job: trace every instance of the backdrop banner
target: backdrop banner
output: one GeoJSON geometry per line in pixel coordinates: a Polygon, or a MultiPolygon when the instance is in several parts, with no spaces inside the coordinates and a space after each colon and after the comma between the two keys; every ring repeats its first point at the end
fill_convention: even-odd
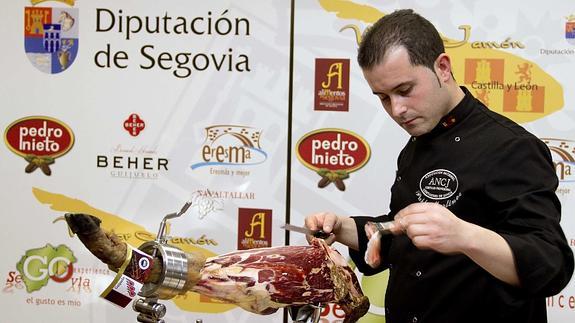
{"type": "MultiPolygon", "coordinates": [[[[0,196],[3,255],[0,259],[2,322],[136,322],[137,312],[115,305],[100,296],[115,279],[115,273],[93,256],[69,230],[63,217],[67,212],[92,214],[102,220],[102,227],[113,232],[134,248],[154,239],[164,215],[179,211],[187,200],[193,203],[184,216],[169,221],[167,232],[169,243],[185,251],[198,251],[208,256],[261,247],[308,244],[303,234],[285,232],[279,227],[286,222],[302,226],[306,214],[322,211],[351,215],[387,214],[398,154],[409,136],[389,118],[369,88],[355,59],[362,32],[379,18],[400,8],[412,8],[435,23],[453,60],[455,78],[492,109],[516,121],[543,140],[551,150],[560,184],[557,192],[562,204],[562,226],[572,247],[575,243],[575,130],[575,87],[570,85],[575,59],[575,5],[565,1],[485,1],[470,3],[448,1],[280,0],[224,1],[80,0],[22,0],[6,2],[0,16],[0,34],[3,41],[0,84],[0,128],[3,134],[0,174],[5,190],[0,196]]],[[[284,322],[284,310],[263,317],[192,292],[161,303],[167,306],[166,322],[284,322]]],[[[356,272],[372,306],[360,323],[384,322],[384,297],[388,273],[365,277],[356,272]]],[[[550,323],[575,321],[575,287],[572,282],[562,292],[546,301],[550,323]]],[[[342,322],[344,313],[338,305],[326,304],[320,322],[342,322]]],[[[348,249],[334,245],[346,258],[348,249]]]]}

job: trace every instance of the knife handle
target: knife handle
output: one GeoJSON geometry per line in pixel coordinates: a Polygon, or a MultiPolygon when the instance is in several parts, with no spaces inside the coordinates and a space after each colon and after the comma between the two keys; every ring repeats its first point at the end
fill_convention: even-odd
{"type": "Polygon", "coordinates": [[[318,230],[312,235],[316,238],[325,239],[329,238],[331,234],[329,233],[327,233],[321,230],[318,230]]]}

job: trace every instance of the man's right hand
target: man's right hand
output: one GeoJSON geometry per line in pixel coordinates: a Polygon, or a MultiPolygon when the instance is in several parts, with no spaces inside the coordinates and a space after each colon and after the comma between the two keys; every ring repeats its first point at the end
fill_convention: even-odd
{"type": "MultiPolygon", "coordinates": [[[[324,240],[330,245],[334,242],[337,241],[353,249],[358,249],[358,239],[355,221],[351,217],[339,216],[330,212],[321,212],[308,215],[305,219],[305,226],[312,230],[321,230],[327,233],[331,233],[330,237],[324,240]]],[[[312,240],[312,236],[306,236],[308,242],[312,240]]]]}

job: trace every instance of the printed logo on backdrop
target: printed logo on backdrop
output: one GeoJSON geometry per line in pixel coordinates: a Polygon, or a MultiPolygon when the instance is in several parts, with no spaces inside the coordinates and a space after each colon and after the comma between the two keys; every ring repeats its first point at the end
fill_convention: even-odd
{"type": "Polygon", "coordinates": [[[553,138],[540,138],[549,148],[552,154],[553,163],[559,182],[559,186],[557,190],[557,195],[565,195],[571,193],[571,186],[575,181],[575,141],[573,140],[553,138]]]}
{"type": "Polygon", "coordinates": [[[533,73],[534,65],[530,63],[525,62],[518,65],[512,65],[513,73],[505,79],[506,62],[502,59],[465,59],[465,83],[469,85],[478,99],[488,106],[498,105],[502,105],[503,111],[509,114],[513,113],[534,114],[545,114],[544,104],[545,100],[546,88],[544,84],[536,84],[533,79],[533,73]]]}
{"type": "Polygon", "coordinates": [[[224,200],[235,200],[239,201],[244,200],[256,200],[256,193],[243,190],[239,190],[235,191],[231,190],[219,190],[209,189],[200,189],[192,193],[191,198],[192,205],[191,208],[197,211],[199,219],[203,219],[207,215],[224,209],[224,200]]]}
{"type": "Polygon", "coordinates": [[[566,17],[567,21],[565,24],[565,37],[568,43],[575,45],[575,14],[572,14],[566,17]]]}
{"type": "Polygon", "coordinates": [[[26,287],[26,291],[29,293],[39,290],[48,285],[50,281],[57,283],[64,283],[72,278],[74,271],[74,264],[77,260],[70,248],[64,245],[54,247],[47,243],[44,247],[27,250],[20,260],[16,265],[16,267],[26,287]]]}
{"type": "Polygon", "coordinates": [[[349,178],[349,174],[363,167],[368,161],[370,157],[370,148],[366,141],[358,135],[350,131],[341,129],[329,128],[324,129],[319,129],[306,134],[296,143],[296,151],[299,161],[308,168],[314,171],[321,177],[317,185],[321,189],[332,183],[341,191],[345,191],[346,187],[344,183],[345,179],[349,178]]]}
{"type": "MultiPolygon", "coordinates": [[[[465,79],[464,85],[491,109],[517,122],[522,123],[534,121],[560,110],[564,107],[563,86],[543,69],[533,62],[518,56],[515,52],[526,50],[526,46],[519,40],[515,39],[511,36],[504,39],[486,40],[473,39],[472,25],[460,25],[459,30],[463,33],[459,39],[452,39],[442,36],[447,53],[451,55],[453,70],[456,79],[465,79]]],[[[342,25],[340,32],[348,33],[348,28],[354,31],[356,45],[361,42],[362,32],[359,24],[348,24],[349,18],[355,18],[363,25],[373,24],[385,13],[372,6],[346,2],[334,3],[325,1],[320,3],[326,12],[330,12],[338,19],[346,15],[347,19],[341,21],[342,25]]],[[[542,55],[555,54],[555,50],[540,49],[542,55]]],[[[450,30],[449,33],[453,34],[455,31],[450,30]]]]}
{"type": "MultiPolygon", "coordinates": [[[[60,7],[38,7],[34,5],[45,2],[48,0],[31,0],[32,7],[25,7],[24,12],[24,34],[25,52],[31,64],[41,71],[50,74],[54,74],[62,72],[70,67],[77,57],[79,44],[79,12],[77,8],[60,7]]],[[[53,2],[59,2],[73,7],[75,0],[53,0],[53,2]]]]}
{"type": "Polygon", "coordinates": [[[237,250],[243,250],[257,248],[271,247],[272,243],[272,234],[271,230],[272,226],[272,210],[266,209],[238,208],[238,243],[237,250]]]}
{"type": "Polygon", "coordinates": [[[249,176],[250,172],[242,167],[258,165],[264,163],[267,159],[267,154],[261,147],[261,130],[252,127],[235,125],[215,125],[206,128],[206,137],[203,145],[200,151],[199,162],[192,164],[190,169],[194,170],[205,167],[209,167],[209,174],[214,175],[241,176],[249,176]]]}
{"type": "Polygon", "coordinates": [[[52,175],[51,165],[55,163],[55,159],[64,155],[71,149],[74,143],[74,135],[71,129],[64,123],[54,118],[42,116],[32,116],[19,119],[15,121],[6,128],[4,135],[5,143],[10,150],[17,155],[23,157],[27,164],[25,168],[25,173],[31,173],[38,169],[48,176],[52,175]]]}
{"type": "Polygon", "coordinates": [[[445,207],[449,207],[453,205],[461,198],[462,194],[460,191],[458,194],[459,182],[457,176],[449,170],[445,169],[436,169],[425,174],[419,181],[419,190],[415,193],[419,202],[436,202],[445,207]]]}
{"type": "MultiPolygon", "coordinates": [[[[564,28],[564,32],[561,30],[567,43],[571,45],[575,45],[575,14],[568,15],[570,16],[565,16],[566,22],[564,28]]],[[[554,55],[575,55],[575,49],[571,47],[564,48],[558,47],[560,48],[540,48],[539,51],[540,55],[544,55],[549,56],[554,55]]]]}
{"type": "Polygon", "coordinates": [[[349,92],[350,64],[349,59],[338,59],[316,58],[315,63],[315,87],[314,110],[329,111],[349,111],[349,92]]]}
{"type": "Polygon", "coordinates": [[[96,155],[96,168],[108,170],[110,177],[121,179],[156,180],[163,174],[167,173],[169,169],[169,159],[159,155],[155,148],[143,145],[139,146],[135,145],[128,145],[118,144],[110,149],[109,153],[96,155]]]}
{"type": "MultiPolygon", "coordinates": [[[[43,247],[27,250],[16,265],[17,271],[9,271],[2,292],[17,297],[21,291],[27,293],[25,303],[29,305],[41,306],[64,306],[78,308],[82,306],[81,298],[70,298],[70,296],[77,296],[82,293],[92,293],[91,282],[93,275],[109,276],[111,272],[108,268],[82,267],[77,266],[77,260],[72,251],[68,246],[61,244],[54,248],[51,244],[47,244],[43,247]],[[65,289],[65,299],[51,296],[32,297],[28,294],[36,295],[35,292],[54,282],[65,289]]],[[[64,295],[58,292],[59,297],[64,295]]]]}
{"type": "Polygon", "coordinates": [[[145,129],[145,124],[144,120],[142,120],[138,114],[134,113],[133,113],[124,121],[123,125],[125,130],[132,136],[135,137],[139,135],[141,131],[145,129]]]}
{"type": "MultiPolygon", "coordinates": [[[[118,144],[112,147],[108,153],[100,154],[96,156],[96,167],[99,169],[104,169],[109,171],[109,175],[113,178],[123,179],[154,180],[158,178],[169,170],[169,159],[161,155],[157,152],[157,148],[151,147],[144,144],[137,144],[131,143],[129,144],[118,144]]],[[[133,113],[127,119],[123,121],[123,129],[127,130],[132,137],[136,137],[145,128],[145,124],[138,114],[133,113]]]]}

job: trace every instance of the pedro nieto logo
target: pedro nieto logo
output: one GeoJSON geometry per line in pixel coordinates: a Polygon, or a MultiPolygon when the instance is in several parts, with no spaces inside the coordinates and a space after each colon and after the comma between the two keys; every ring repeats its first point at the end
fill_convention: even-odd
{"type": "Polygon", "coordinates": [[[70,67],[76,58],[78,53],[79,41],[79,13],[77,8],[70,8],[74,6],[74,0],[56,0],[50,2],[59,2],[67,5],[71,7],[40,7],[36,5],[48,0],[31,0],[32,7],[25,7],[24,12],[24,34],[25,52],[31,63],[38,69],[43,72],[50,74],[60,73],[70,67]]]}
{"type": "Polygon", "coordinates": [[[314,110],[333,111],[349,111],[349,92],[350,64],[349,59],[318,59],[315,60],[315,85],[314,110]]]}
{"type": "Polygon", "coordinates": [[[542,141],[547,144],[552,154],[553,162],[558,179],[562,183],[575,182],[575,174],[573,173],[575,170],[575,141],[573,140],[550,138],[541,138],[542,141]]]}
{"type": "MultiPolygon", "coordinates": [[[[200,161],[191,165],[191,169],[193,170],[207,166],[248,166],[260,164],[267,160],[267,154],[261,147],[260,141],[262,130],[250,127],[235,125],[215,125],[206,128],[206,138],[200,152],[200,161]]],[[[226,175],[244,173],[225,169],[211,169],[209,173],[220,175],[226,175]]]]}
{"type": "Polygon", "coordinates": [[[566,17],[567,21],[565,25],[565,37],[568,43],[575,45],[575,14],[572,14],[566,17]]]}
{"type": "Polygon", "coordinates": [[[358,135],[350,131],[339,129],[327,128],[325,129],[319,129],[306,134],[300,139],[296,145],[296,151],[299,161],[304,165],[318,174],[321,178],[318,183],[318,188],[323,188],[332,183],[341,191],[345,191],[345,185],[343,180],[349,177],[349,173],[353,172],[363,167],[368,161],[370,157],[370,148],[366,141],[358,135]]]}
{"type": "Polygon", "coordinates": [[[14,153],[24,158],[27,163],[25,170],[26,173],[31,173],[39,168],[47,177],[51,175],[50,165],[55,163],[55,159],[64,155],[71,149],[74,143],[74,135],[71,129],[65,123],[53,118],[41,116],[33,116],[20,119],[15,121],[6,128],[4,135],[4,139],[7,146],[14,153]]]}

